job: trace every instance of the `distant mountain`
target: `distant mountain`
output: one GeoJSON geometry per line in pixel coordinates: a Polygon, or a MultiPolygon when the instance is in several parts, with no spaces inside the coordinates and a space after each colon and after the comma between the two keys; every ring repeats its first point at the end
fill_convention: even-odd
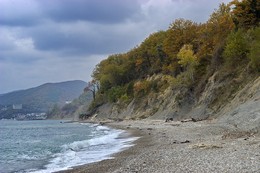
{"type": "Polygon", "coordinates": [[[22,103],[23,110],[27,112],[45,112],[56,104],[60,105],[64,105],[67,101],[71,101],[74,99],[79,97],[83,92],[84,87],[86,86],[86,82],[78,80],[74,80],[76,81],[69,81],[57,83],[47,83],[34,88],[23,90],[16,91],[0,95],[0,104],[3,108],[4,106],[8,108],[15,104],[17,105],[21,105],[22,103]]]}

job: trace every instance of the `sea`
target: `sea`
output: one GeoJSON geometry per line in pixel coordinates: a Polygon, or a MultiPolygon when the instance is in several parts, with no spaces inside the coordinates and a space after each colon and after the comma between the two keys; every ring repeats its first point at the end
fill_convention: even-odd
{"type": "Polygon", "coordinates": [[[0,120],[0,173],[47,173],[71,169],[76,166],[96,162],[107,159],[112,159],[112,154],[116,153],[132,146],[134,141],[139,138],[130,136],[126,131],[111,128],[95,124],[81,123],[68,123],[58,120],[39,120],[27,121],[5,120],[0,120]]]}

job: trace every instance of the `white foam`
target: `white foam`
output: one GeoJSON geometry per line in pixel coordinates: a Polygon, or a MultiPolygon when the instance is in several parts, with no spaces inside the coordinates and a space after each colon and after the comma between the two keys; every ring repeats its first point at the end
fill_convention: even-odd
{"type": "Polygon", "coordinates": [[[80,141],[76,141],[72,143],[61,146],[61,153],[53,155],[53,158],[48,165],[46,165],[44,170],[33,171],[31,172],[38,173],[45,173],[71,169],[72,167],[85,164],[96,162],[107,159],[112,159],[111,155],[133,145],[132,142],[139,138],[134,137],[128,138],[118,138],[126,132],[119,130],[114,130],[104,126],[95,126],[96,130],[101,131],[106,131],[102,136],[98,136],[94,138],[87,140],[80,141]]]}
{"type": "Polygon", "coordinates": [[[17,156],[18,159],[27,160],[36,160],[39,158],[36,156],[30,156],[26,154],[24,154],[17,156]]]}
{"type": "Polygon", "coordinates": [[[109,128],[105,126],[95,126],[97,130],[109,130],[109,128]]]}
{"type": "Polygon", "coordinates": [[[52,154],[50,151],[42,151],[44,152],[33,153],[35,154],[29,153],[25,154],[21,154],[17,156],[17,159],[26,160],[37,160],[45,157],[52,154]]]}

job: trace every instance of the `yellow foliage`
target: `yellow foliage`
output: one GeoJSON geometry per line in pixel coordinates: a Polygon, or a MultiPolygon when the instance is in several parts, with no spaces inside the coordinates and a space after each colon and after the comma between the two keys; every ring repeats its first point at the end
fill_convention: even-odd
{"type": "Polygon", "coordinates": [[[194,65],[198,63],[198,59],[194,54],[193,50],[192,49],[192,45],[188,45],[190,44],[186,45],[185,45],[182,47],[177,55],[177,56],[179,60],[178,62],[181,66],[186,67],[191,66],[189,65],[194,65]]]}
{"type": "Polygon", "coordinates": [[[138,67],[143,63],[143,60],[141,59],[137,59],[135,63],[135,66],[138,67]]]}
{"type": "Polygon", "coordinates": [[[193,50],[192,49],[192,45],[184,45],[181,49],[177,55],[178,59],[179,59],[178,63],[185,68],[187,73],[189,77],[193,82],[194,79],[194,74],[195,68],[198,64],[198,59],[194,54],[193,50]]]}

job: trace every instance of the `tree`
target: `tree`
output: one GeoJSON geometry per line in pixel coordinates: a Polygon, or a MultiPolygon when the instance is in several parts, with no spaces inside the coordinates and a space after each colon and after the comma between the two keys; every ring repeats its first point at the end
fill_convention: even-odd
{"type": "Polygon", "coordinates": [[[87,86],[84,88],[84,92],[90,92],[88,91],[92,92],[94,102],[96,98],[96,90],[99,90],[99,82],[95,80],[90,81],[92,82],[88,82],[87,86]]]}
{"type": "Polygon", "coordinates": [[[181,71],[180,65],[178,63],[177,54],[184,44],[189,44],[193,45],[195,51],[197,50],[199,43],[198,44],[198,39],[199,35],[197,34],[199,26],[198,24],[192,21],[188,20],[181,19],[177,19],[171,24],[169,28],[166,32],[166,37],[164,41],[163,42],[163,51],[164,51],[166,55],[166,59],[164,63],[163,68],[164,73],[172,75],[177,76],[181,71]]]}
{"type": "Polygon", "coordinates": [[[170,57],[175,58],[178,52],[184,44],[192,44],[195,48],[196,44],[196,43],[198,24],[192,21],[188,20],[181,19],[177,19],[171,24],[169,29],[167,32],[167,36],[165,41],[164,42],[164,52],[170,57]]]}
{"type": "Polygon", "coordinates": [[[249,29],[247,28],[255,27],[259,26],[260,18],[260,1],[258,0],[243,0],[241,1],[237,0],[233,0],[230,5],[234,5],[232,12],[233,16],[233,20],[237,28],[244,28],[249,29]]]}
{"type": "Polygon", "coordinates": [[[209,19],[206,23],[201,25],[199,29],[199,43],[200,43],[198,52],[197,53],[198,57],[207,57],[208,55],[212,56],[213,55],[216,48],[216,47],[220,47],[225,41],[225,40],[230,33],[234,28],[234,24],[232,18],[230,6],[223,3],[219,5],[219,8],[214,11],[211,15],[209,19]]]}
{"type": "Polygon", "coordinates": [[[227,41],[223,54],[223,56],[227,64],[233,65],[233,64],[238,62],[244,59],[246,59],[247,55],[247,54],[249,51],[249,46],[248,42],[245,37],[246,37],[244,31],[240,30],[236,31],[238,32],[233,32],[228,36],[227,41]]]}
{"type": "Polygon", "coordinates": [[[252,39],[250,43],[250,47],[248,56],[250,60],[251,65],[252,67],[260,72],[260,27],[257,27],[256,29],[252,31],[252,35],[251,33],[253,39],[252,39]]]}
{"type": "Polygon", "coordinates": [[[198,59],[194,54],[192,45],[188,44],[182,47],[177,55],[178,59],[179,59],[178,63],[183,67],[185,68],[188,74],[190,79],[193,81],[194,79],[194,74],[195,68],[198,64],[198,59]]]}
{"type": "Polygon", "coordinates": [[[164,61],[166,57],[166,55],[162,49],[163,42],[166,36],[166,34],[164,31],[160,31],[150,35],[149,37],[144,40],[138,49],[138,55],[136,59],[136,66],[141,73],[152,74],[160,72],[162,69],[162,64],[164,61]]]}

